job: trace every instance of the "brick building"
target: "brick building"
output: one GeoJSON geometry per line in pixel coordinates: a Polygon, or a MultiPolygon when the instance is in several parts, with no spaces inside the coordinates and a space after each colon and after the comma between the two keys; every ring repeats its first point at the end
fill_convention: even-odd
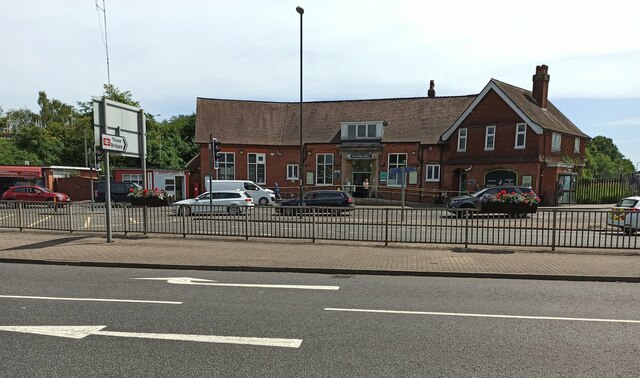
{"type": "Polygon", "coordinates": [[[278,182],[285,197],[296,195],[300,177],[306,190],[313,188],[344,188],[360,196],[363,179],[368,179],[371,184],[370,194],[380,198],[397,198],[405,179],[407,201],[433,202],[447,196],[489,185],[512,183],[530,185],[543,199],[543,204],[552,205],[558,202],[558,184],[568,177],[566,192],[571,190],[571,179],[584,164],[584,149],[589,137],[582,132],[547,99],[549,80],[546,65],[536,67],[531,91],[492,79],[478,95],[437,97],[432,80],[427,97],[341,101],[304,102],[302,110],[303,167],[299,167],[301,159],[299,103],[249,101],[197,98],[195,141],[200,144],[200,186],[210,173],[208,145],[211,136],[221,141],[223,154],[213,179],[247,179],[271,188],[278,182]],[[399,169],[409,170],[404,177],[399,169]]]}

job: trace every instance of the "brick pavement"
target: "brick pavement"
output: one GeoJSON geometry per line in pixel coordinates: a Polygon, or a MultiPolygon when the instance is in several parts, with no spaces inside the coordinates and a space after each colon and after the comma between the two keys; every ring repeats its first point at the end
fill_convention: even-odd
{"type": "Polygon", "coordinates": [[[313,242],[304,240],[240,239],[189,236],[185,239],[175,236],[153,235],[131,235],[127,237],[114,235],[114,243],[107,243],[104,234],[71,233],[44,231],[0,229],[0,262],[20,262],[77,265],[224,270],[284,271],[355,274],[384,274],[554,279],[640,282],[640,251],[590,250],[553,251],[536,249],[515,249],[507,247],[475,247],[468,249],[456,246],[422,245],[391,245],[385,248],[382,244],[364,243],[313,242]]]}

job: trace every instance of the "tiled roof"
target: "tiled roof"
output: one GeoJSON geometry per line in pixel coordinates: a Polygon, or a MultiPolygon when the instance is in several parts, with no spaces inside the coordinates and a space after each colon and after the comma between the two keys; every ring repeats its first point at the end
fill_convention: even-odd
{"type": "Polygon", "coordinates": [[[547,103],[547,109],[542,109],[532,97],[532,92],[500,81],[495,79],[490,80],[505,93],[513,102],[520,109],[534,122],[543,128],[578,136],[589,138],[589,136],[585,134],[575,125],[559,110],[549,101],[547,103]]]}
{"type": "MultiPolygon", "coordinates": [[[[461,113],[475,99],[476,95],[450,97],[384,99],[341,101],[309,102],[303,103],[303,143],[335,143],[340,141],[340,122],[377,121],[387,121],[389,125],[385,127],[383,142],[419,142],[425,144],[436,144],[442,133],[449,128],[461,113]]],[[[299,103],[291,102],[267,102],[198,98],[196,110],[196,132],[195,139],[197,143],[207,143],[211,134],[223,143],[236,144],[271,145],[299,145],[299,103]]]]}

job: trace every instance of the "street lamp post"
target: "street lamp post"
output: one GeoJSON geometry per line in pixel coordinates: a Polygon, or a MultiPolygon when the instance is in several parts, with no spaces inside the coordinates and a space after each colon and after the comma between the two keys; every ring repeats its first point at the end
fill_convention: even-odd
{"type": "Polygon", "coordinates": [[[302,113],[303,101],[303,19],[304,9],[298,5],[296,8],[297,13],[300,15],[300,88],[299,117],[299,126],[300,148],[300,163],[298,171],[299,179],[299,205],[302,206],[303,186],[303,179],[304,151],[303,147],[302,126],[302,121],[303,117],[302,113]]]}

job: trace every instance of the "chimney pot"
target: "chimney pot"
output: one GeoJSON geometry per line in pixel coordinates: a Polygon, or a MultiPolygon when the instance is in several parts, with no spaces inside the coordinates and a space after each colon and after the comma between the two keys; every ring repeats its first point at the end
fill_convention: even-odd
{"type": "Polygon", "coordinates": [[[434,80],[430,80],[430,86],[428,92],[428,97],[431,98],[435,98],[435,88],[434,90],[435,84],[434,80]]]}

